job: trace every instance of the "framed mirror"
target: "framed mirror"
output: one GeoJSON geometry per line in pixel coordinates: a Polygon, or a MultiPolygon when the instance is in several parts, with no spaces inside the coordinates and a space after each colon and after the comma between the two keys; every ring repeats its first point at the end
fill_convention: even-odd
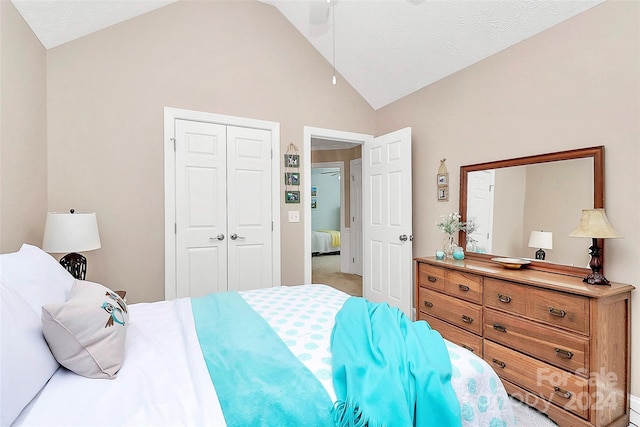
{"type": "Polygon", "coordinates": [[[461,221],[475,223],[475,230],[468,234],[462,230],[459,235],[459,245],[466,245],[465,257],[489,260],[494,257],[522,258],[531,261],[530,268],[579,276],[588,275],[590,257],[588,249],[591,243],[588,239],[567,237],[579,224],[582,209],[604,208],[604,146],[593,147],[462,166],[460,170],[460,206],[461,221]]]}

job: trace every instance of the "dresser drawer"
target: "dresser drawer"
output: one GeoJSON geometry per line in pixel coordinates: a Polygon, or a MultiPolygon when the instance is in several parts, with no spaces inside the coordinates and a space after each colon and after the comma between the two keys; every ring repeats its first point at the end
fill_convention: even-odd
{"type": "Polygon", "coordinates": [[[589,334],[589,298],[576,295],[571,295],[550,290],[532,288],[528,290],[527,301],[527,315],[534,318],[552,325],[566,328],[580,332],[584,334],[589,334]]]}
{"type": "Polygon", "coordinates": [[[441,294],[421,288],[419,292],[419,310],[423,312],[460,327],[481,336],[482,330],[482,307],[475,304],[460,300],[456,298],[441,294]]]}
{"type": "Polygon", "coordinates": [[[463,347],[480,357],[482,357],[482,338],[434,317],[421,313],[420,313],[417,319],[427,321],[433,329],[437,331],[447,340],[463,347]]]}
{"type": "Polygon", "coordinates": [[[484,344],[484,359],[492,366],[499,376],[524,388],[583,418],[588,419],[590,403],[588,384],[588,380],[572,374],[533,358],[527,356],[487,340],[484,344]]]}
{"type": "Polygon", "coordinates": [[[445,286],[445,292],[456,297],[480,304],[482,303],[482,277],[472,274],[467,274],[453,270],[447,271],[445,286]]]}
{"type": "Polygon", "coordinates": [[[589,298],[581,296],[569,294],[552,290],[533,287],[485,277],[484,284],[484,303],[487,307],[499,309],[533,318],[553,326],[569,329],[587,335],[589,334],[589,298]]]}
{"type": "Polygon", "coordinates": [[[501,312],[488,309],[483,313],[484,321],[484,336],[494,341],[541,359],[559,367],[575,372],[588,373],[588,356],[589,340],[583,336],[571,334],[561,331],[501,312]]]}
{"type": "Polygon", "coordinates": [[[421,263],[418,263],[418,279],[420,287],[425,287],[444,292],[445,286],[445,269],[421,263]]]}
{"type": "Polygon", "coordinates": [[[497,308],[518,314],[525,314],[526,310],[526,287],[508,282],[485,277],[484,286],[484,300],[485,306],[497,308]]]}

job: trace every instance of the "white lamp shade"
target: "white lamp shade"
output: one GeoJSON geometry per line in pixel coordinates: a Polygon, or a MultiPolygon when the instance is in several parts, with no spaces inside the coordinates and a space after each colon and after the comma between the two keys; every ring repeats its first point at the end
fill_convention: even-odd
{"type": "Polygon", "coordinates": [[[569,237],[609,238],[618,238],[622,237],[613,229],[606,216],[604,209],[599,208],[597,209],[584,209],[583,208],[579,226],[574,231],[569,234],[569,237]]]}
{"type": "Polygon", "coordinates": [[[553,232],[536,231],[532,231],[530,237],[529,241],[528,246],[532,248],[547,249],[553,249],[552,236],[553,232]]]}
{"type": "Polygon", "coordinates": [[[93,250],[100,248],[101,244],[98,231],[96,213],[61,213],[51,212],[47,214],[42,250],[51,253],[59,253],[82,252],[93,250]]]}

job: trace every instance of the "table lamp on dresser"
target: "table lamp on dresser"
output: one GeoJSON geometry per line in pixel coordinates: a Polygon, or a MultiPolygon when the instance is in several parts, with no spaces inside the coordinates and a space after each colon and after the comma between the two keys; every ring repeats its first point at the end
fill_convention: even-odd
{"type": "Polygon", "coordinates": [[[531,231],[528,247],[533,248],[539,248],[535,253],[535,258],[538,260],[545,260],[546,254],[544,249],[553,249],[553,232],[537,231],[531,231]]]}
{"type": "Polygon", "coordinates": [[[611,285],[602,272],[601,248],[598,245],[597,239],[614,238],[619,238],[623,237],[615,231],[607,219],[604,208],[597,209],[583,209],[579,225],[574,231],[569,234],[569,237],[585,237],[592,238],[592,246],[589,248],[591,257],[589,265],[592,271],[589,275],[584,278],[583,282],[593,285],[611,285]]]}
{"type": "Polygon", "coordinates": [[[60,264],[66,268],[76,279],[84,280],[86,276],[87,262],[85,257],[78,253],[99,249],[101,246],[95,213],[78,213],[72,208],[68,213],[50,212],[47,215],[42,250],[51,253],[69,253],[60,259],[60,264]]]}

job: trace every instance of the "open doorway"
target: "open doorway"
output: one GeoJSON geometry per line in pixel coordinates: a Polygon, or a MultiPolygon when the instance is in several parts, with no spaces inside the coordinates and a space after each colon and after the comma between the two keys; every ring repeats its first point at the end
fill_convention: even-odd
{"type": "Polygon", "coordinates": [[[311,204],[311,232],[312,282],[326,284],[341,290],[353,296],[362,296],[362,274],[357,274],[353,271],[354,251],[354,246],[361,246],[350,237],[353,227],[350,220],[352,207],[349,202],[351,198],[348,193],[354,191],[353,181],[350,177],[351,173],[345,166],[345,161],[329,162],[318,162],[314,161],[325,157],[346,158],[358,156],[357,150],[352,152],[352,147],[337,148],[332,144],[330,149],[321,146],[315,150],[312,143],[311,204]],[[342,247],[348,248],[343,252],[342,247]]]}
{"type": "MultiPolygon", "coordinates": [[[[362,182],[362,237],[360,241],[363,247],[362,258],[363,297],[373,302],[385,302],[398,307],[408,316],[412,315],[414,289],[412,247],[412,196],[411,173],[411,128],[404,128],[376,137],[371,135],[309,127],[304,126],[302,166],[302,188],[304,204],[304,283],[311,283],[311,143],[312,139],[320,139],[358,144],[361,150],[362,182]]],[[[346,250],[343,244],[341,252],[346,250]]]]}
{"type": "Polygon", "coordinates": [[[368,136],[329,130],[305,128],[306,132],[305,145],[306,159],[310,160],[304,167],[304,191],[308,194],[309,206],[305,206],[305,277],[307,283],[321,283],[336,287],[352,295],[362,296],[362,223],[360,218],[362,199],[362,181],[359,175],[356,180],[352,175],[352,169],[361,175],[361,145],[368,136]],[[360,204],[353,210],[352,203],[360,204]],[[353,226],[354,222],[359,229],[355,230],[353,226]],[[352,167],[355,161],[358,167],[352,167]]]}

